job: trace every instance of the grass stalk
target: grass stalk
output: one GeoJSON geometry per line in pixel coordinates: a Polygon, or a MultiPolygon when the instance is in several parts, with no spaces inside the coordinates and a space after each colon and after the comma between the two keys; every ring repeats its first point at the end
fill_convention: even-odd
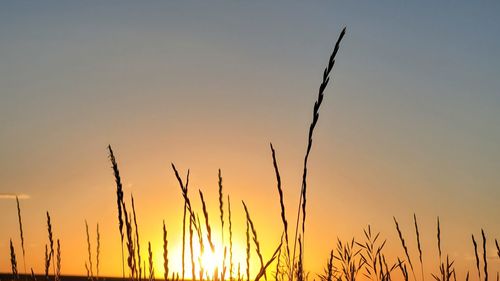
{"type": "Polygon", "coordinates": [[[437,243],[438,247],[439,261],[441,264],[442,260],[441,241],[441,237],[440,222],[439,215],[437,218],[437,243]]]}
{"type": "Polygon", "coordinates": [[[416,278],[411,260],[403,235],[401,231],[398,223],[395,217],[393,217],[398,235],[400,239],[401,244],[404,250],[405,254],[406,257],[414,278],[415,281],[416,279],[416,278]]]}
{"type": "Polygon", "coordinates": [[[153,257],[153,255],[151,247],[151,243],[149,241],[148,243],[148,253],[149,271],[149,281],[153,281],[155,279],[154,274],[153,257]]]}
{"type": "Polygon", "coordinates": [[[15,251],[12,241],[12,239],[10,239],[10,254],[11,268],[13,277],[15,280],[19,280],[19,276],[17,267],[17,263],[15,251]]]}
{"type": "Polygon", "coordinates": [[[124,246],[124,234],[123,229],[124,225],[123,220],[123,213],[122,209],[123,201],[123,188],[119,171],[118,167],[111,145],[108,145],[109,158],[111,162],[117,188],[116,189],[117,200],[118,218],[118,227],[120,235],[121,246],[122,270],[122,278],[125,279],[124,246]]]}
{"type": "Polygon", "coordinates": [[[319,110],[323,100],[324,95],[324,91],[330,79],[330,73],[334,66],[336,55],[339,49],[340,43],[345,34],[346,28],[343,28],[338,38],[333,51],[329,59],[328,65],[323,72],[323,78],[318,93],[318,97],[314,105],[313,112],[313,119],[309,128],[307,150],[304,159],[302,183],[297,214],[297,218],[295,230],[294,243],[291,272],[292,280],[293,281],[293,274],[295,262],[295,255],[300,215],[302,209],[302,237],[304,240],[306,217],[306,211],[307,179],[307,167],[309,155],[312,147],[313,135],[314,129],[319,119],[319,110]]]}
{"type": "Polygon", "coordinates": [[[87,241],[87,242],[88,262],[90,275],[90,279],[93,280],[94,278],[93,271],[93,267],[91,249],[91,245],[89,231],[87,220],[85,220],[86,235],[87,241]]]}
{"type": "MultiPolygon", "coordinates": [[[[252,232],[253,238],[254,243],[256,247],[256,252],[260,261],[261,269],[264,268],[264,264],[263,259],[261,252],[260,245],[257,234],[256,229],[252,220],[250,216],[250,214],[246,205],[243,200],[242,202],[246,215],[247,221],[249,224],[252,232]]],[[[265,272],[264,271],[264,276],[267,281],[267,276],[265,272]]]]}
{"type": "MultiPolygon", "coordinates": [[[[229,276],[230,281],[233,281],[233,239],[232,226],[231,209],[230,198],[228,194],[227,198],[228,202],[228,212],[229,232],[229,256],[230,261],[229,276]]],[[[500,249],[499,251],[499,256],[500,254],[500,249]]]]}
{"type": "Polygon", "coordinates": [[[163,221],[163,250],[164,268],[164,281],[168,281],[169,267],[168,262],[169,264],[168,255],[168,245],[167,232],[166,228],[165,221],[163,221]]]}
{"type": "Polygon", "coordinates": [[[500,259],[500,247],[498,242],[496,238],[495,241],[495,243],[497,251],[497,254],[500,259]]]}
{"type": "MultiPolygon", "coordinates": [[[[134,224],[135,230],[135,236],[136,246],[135,248],[137,252],[138,266],[137,271],[138,269],[138,281],[142,280],[142,276],[143,268],[141,265],[141,258],[140,247],[139,232],[138,228],[137,219],[135,208],[134,199],[133,195],[131,193],[131,197],[132,211],[134,224]]],[[[144,274],[145,276],[145,271],[146,269],[144,267],[144,274]]]]}
{"type": "Polygon", "coordinates": [[[133,230],[132,227],[132,221],[131,215],[127,210],[126,205],[124,201],[122,201],[123,212],[125,221],[126,235],[127,240],[126,244],[128,253],[127,262],[130,272],[130,277],[132,281],[136,280],[137,275],[136,274],[137,270],[136,269],[136,263],[135,256],[134,241],[132,235],[133,230]]]}
{"type": "MultiPolygon", "coordinates": [[[[249,228],[250,228],[248,220],[246,222],[246,271],[247,281],[250,281],[250,241],[250,232],[249,228]]],[[[238,269],[238,276],[239,274],[239,267],[238,269]]]]}
{"type": "Polygon", "coordinates": [[[96,233],[96,279],[99,280],[99,274],[100,256],[100,236],[99,225],[97,222],[96,233]]]}
{"type": "Polygon", "coordinates": [[[480,264],[478,252],[477,245],[474,235],[471,235],[474,248],[475,258],[476,263],[476,267],[478,274],[478,280],[481,280],[481,275],[480,264]]]}
{"type": "Polygon", "coordinates": [[[481,229],[483,251],[483,255],[484,271],[484,280],[487,281],[488,281],[488,269],[487,256],[486,241],[486,237],[485,233],[483,229],[481,229]]]}
{"type": "Polygon", "coordinates": [[[16,203],[17,209],[18,219],[20,234],[21,247],[23,259],[23,265],[24,273],[26,276],[26,269],[25,250],[25,244],[23,232],[22,218],[21,214],[21,210],[18,196],[16,196],[16,203]]]}
{"type": "Polygon", "coordinates": [[[220,221],[221,223],[221,251],[222,249],[224,254],[223,256],[221,277],[222,281],[224,281],[225,274],[226,270],[226,254],[227,248],[225,247],[224,232],[224,207],[223,200],[224,202],[223,192],[223,188],[221,170],[220,168],[218,171],[218,184],[219,190],[218,188],[219,200],[220,221]]]}
{"type": "Polygon", "coordinates": [[[182,259],[181,264],[182,262],[181,268],[182,266],[182,281],[186,280],[185,279],[185,250],[186,240],[185,242],[186,236],[186,212],[187,206],[186,202],[184,202],[183,215],[183,220],[182,239],[182,259]]]}
{"type": "Polygon", "coordinates": [[[54,242],[52,229],[51,218],[49,213],[47,210],[46,214],[47,218],[47,226],[48,236],[50,248],[50,256],[52,260],[53,269],[54,279],[55,277],[55,259],[53,258],[54,256],[54,242]]]}
{"type": "Polygon", "coordinates": [[[61,240],[57,239],[57,253],[56,257],[57,262],[55,280],[58,281],[62,279],[60,279],[61,273],[61,250],[60,241],[61,240]]]}
{"type": "Polygon", "coordinates": [[[220,213],[221,229],[222,243],[222,247],[224,247],[224,217],[223,198],[223,191],[222,178],[221,171],[219,168],[218,172],[218,176],[219,198],[219,209],[220,213]]]}
{"type": "Polygon", "coordinates": [[[273,165],[275,172],[277,182],[277,186],[280,202],[281,214],[281,218],[284,230],[285,243],[288,259],[290,256],[289,242],[288,233],[288,223],[286,217],[285,207],[284,202],[284,197],[282,188],[281,183],[281,178],[277,163],[275,150],[272,144],[273,143],[270,143],[270,147],[272,152],[273,164],[273,165]]]}
{"type": "Polygon", "coordinates": [[[414,217],[413,215],[415,228],[417,242],[417,246],[419,253],[419,258],[421,270],[421,273],[422,281],[424,281],[424,273],[423,262],[422,253],[422,249],[420,241],[420,235],[417,220],[415,213],[414,212],[414,217]]]}
{"type": "Polygon", "coordinates": [[[212,238],[212,234],[211,227],[209,221],[209,217],[207,209],[205,200],[204,199],[203,193],[200,189],[199,191],[200,199],[201,199],[202,205],[203,214],[205,219],[205,224],[207,231],[207,237],[212,253],[215,253],[215,247],[212,238]]]}
{"type": "Polygon", "coordinates": [[[194,281],[196,281],[196,278],[195,263],[193,249],[193,222],[190,218],[189,223],[189,236],[190,254],[191,261],[192,279],[194,281]]]}
{"type": "Polygon", "coordinates": [[[44,267],[45,279],[48,280],[49,280],[49,271],[51,259],[51,256],[48,249],[48,245],[46,243],[45,246],[44,267]]]}

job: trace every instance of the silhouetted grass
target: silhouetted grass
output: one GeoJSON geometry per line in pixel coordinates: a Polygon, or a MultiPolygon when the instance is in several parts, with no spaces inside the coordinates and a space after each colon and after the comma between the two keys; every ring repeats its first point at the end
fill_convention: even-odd
{"type": "Polygon", "coordinates": [[[424,280],[424,273],[423,262],[422,253],[422,249],[420,241],[420,235],[417,220],[415,213],[413,217],[414,219],[415,232],[416,234],[417,246],[419,254],[419,258],[421,269],[421,273],[422,281],[424,280]]]}
{"type": "MultiPolygon", "coordinates": [[[[209,220],[209,211],[203,192],[198,190],[202,206],[201,211],[195,209],[191,202],[188,191],[190,173],[188,168],[185,181],[181,178],[175,164],[171,164],[175,177],[179,184],[183,201],[182,244],[182,266],[180,275],[184,281],[186,268],[186,255],[190,256],[192,280],[225,280],[227,268],[227,252],[229,252],[229,280],[233,281],[236,273],[237,281],[266,279],[272,264],[276,269],[274,277],[277,281],[304,281],[310,279],[308,271],[304,268],[306,219],[308,162],[312,147],[314,131],[319,119],[319,112],[341,42],[345,34],[345,27],[340,33],[325,69],[313,109],[313,117],[309,127],[306,152],[304,158],[295,230],[293,251],[291,251],[288,230],[288,219],[286,214],[284,193],[275,148],[270,144],[272,159],[280,205],[280,217],[283,228],[276,248],[271,256],[264,258],[261,243],[258,238],[256,225],[250,215],[247,204],[242,200],[246,229],[246,252],[244,274],[239,261],[235,272],[235,263],[233,255],[233,227],[230,197],[227,193],[227,214],[225,208],[222,175],[220,168],[218,172],[218,202],[222,241],[221,246],[214,243],[212,229],[209,220]],[[217,261],[218,266],[211,273],[205,266],[202,259],[205,249],[204,237],[207,241],[213,254],[217,245],[224,255],[222,261],[217,261]],[[251,277],[250,266],[252,259],[258,259],[260,266],[256,275],[251,277]],[[189,254],[186,250],[186,228],[189,232],[189,254]],[[225,229],[227,223],[230,245],[226,244],[225,229]],[[206,234],[200,221],[201,213],[205,221],[206,234]],[[194,242],[199,243],[199,253],[194,252],[194,242]],[[252,241],[255,247],[256,257],[251,255],[252,241]],[[298,255],[295,254],[298,242],[298,255]]],[[[416,280],[411,255],[398,221],[393,217],[397,233],[404,252],[404,258],[397,257],[391,262],[384,253],[386,240],[381,238],[379,232],[373,234],[370,226],[363,230],[364,236],[361,240],[350,239],[345,242],[337,238],[336,248],[329,251],[324,273],[317,276],[323,281],[355,281],[362,277],[374,281],[409,280],[408,266],[416,280]],[[395,270],[400,269],[399,275],[395,270]]],[[[147,242],[148,260],[141,258],[139,230],[134,198],[130,192],[132,211],[127,211],[122,180],[113,150],[109,144],[108,150],[116,185],[116,198],[118,214],[118,228],[120,235],[122,263],[122,279],[125,279],[125,265],[124,241],[127,251],[128,279],[132,281],[154,280],[155,272],[151,242],[147,242]]],[[[57,239],[57,250],[55,254],[51,218],[47,211],[47,224],[48,242],[45,246],[45,278],[49,281],[49,269],[52,262],[55,281],[61,281],[61,242],[57,239]]],[[[438,216],[437,221],[437,243],[439,262],[438,270],[427,274],[437,281],[457,281],[454,263],[446,253],[442,254],[440,221],[438,216]]],[[[489,281],[486,233],[481,229],[483,266],[481,271],[478,244],[472,234],[478,281],[489,281]]],[[[173,272],[169,266],[172,260],[169,256],[166,224],[163,220],[163,253],[164,281],[179,281],[179,272],[173,272]]],[[[417,217],[413,213],[413,224],[416,236],[416,247],[421,268],[422,281],[425,281],[423,246],[417,217]]],[[[94,276],[89,227],[85,220],[87,242],[88,260],[84,262],[89,280],[94,280],[94,276]]],[[[16,197],[21,246],[26,274],[24,239],[20,203],[16,197]]],[[[10,239],[10,257],[13,279],[19,279],[19,275],[14,245],[10,239]]],[[[97,224],[96,267],[95,279],[99,279],[100,249],[100,239],[99,224],[97,224]]],[[[500,248],[495,238],[496,253],[500,259],[500,248]]],[[[36,275],[31,268],[31,279],[36,281],[36,275]]],[[[469,271],[464,280],[469,281],[469,271]]]]}
{"type": "Polygon", "coordinates": [[[153,255],[151,247],[151,243],[149,241],[148,243],[148,256],[149,274],[149,281],[153,281],[154,279],[154,272],[153,259],[153,255]]]}
{"type": "MultiPolygon", "coordinates": [[[[307,166],[310,153],[312,146],[314,130],[319,119],[319,110],[324,97],[324,91],[329,82],[331,70],[332,70],[335,63],[335,58],[340,46],[340,44],[346,32],[346,28],[343,28],[338,38],[333,51],[328,62],[328,64],[323,73],[323,78],[318,93],[318,97],[314,105],[313,112],[313,119],[309,128],[307,150],[304,159],[302,181],[297,217],[294,240],[294,246],[292,260],[292,273],[294,270],[295,262],[295,254],[300,216],[300,212],[302,209],[302,238],[304,239],[305,234],[307,191],[307,166]]],[[[293,281],[293,274],[291,274],[292,279],[293,281]]],[[[304,248],[302,252],[304,252],[304,248]]],[[[300,259],[301,263],[302,259],[300,259]]]]}
{"type": "Polygon", "coordinates": [[[85,219],[85,224],[87,243],[88,262],[88,267],[90,275],[90,280],[92,280],[94,279],[93,268],[92,257],[91,250],[91,246],[89,230],[88,224],[86,220],[85,219]]]}
{"type": "Polygon", "coordinates": [[[19,278],[17,266],[17,262],[14,247],[12,241],[12,239],[10,239],[10,257],[12,273],[14,279],[18,280],[19,278]]]}
{"type": "Polygon", "coordinates": [[[18,196],[16,196],[16,203],[17,209],[18,219],[20,234],[21,247],[23,259],[23,262],[24,274],[26,274],[26,268],[25,249],[25,244],[23,232],[22,218],[21,214],[21,210],[18,196]]]}
{"type": "Polygon", "coordinates": [[[100,236],[99,225],[97,222],[96,231],[96,279],[99,279],[99,275],[100,257],[100,236]]]}
{"type": "MultiPolygon", "coordinates": [[[[227,198],[228,204],[228,212],[229,232],[229,247],[230,258],[229,256],[230,262],[230,267],[229,271],[230,281],[234,280],[233,279],[233,236],[232,227],[231,208],[230,197],[228,194],[227,198]]],[[[500,255],[500,249],[499,251],[499,257],[500,255]]],[[[497,246],[498,248],[498,243],[497,246]]]]}
{"type": "MultiPolygon", "coordinates": [[[[135,209],[134,198],[132,194],[131,195],[132,212],[135,231],[135,245],[137,261],[137,268],[136,268],[138,276],[138,280],[142,280],[142,274],[143,268],[141,265],[140,241],[139,236],[139,231],[138,229],[137,218],[135,209]]],[[[135,260],[135,255],[134,258],[135,260]]]]}
{"type": "Polygon", "coordinates": [[[125,278],[124,259],[124,234],[123,229],[124,225],[123,220],[123,213],[122,209],[123,201],[123,187],[121,181],[120,173],[118,167],[111,145],[108,145],[109,157],[111,162],[116,184],[117,205],[118,215],[118,227],[120,235],[121,243],[121,247],[122,269],[122,278],[125,278]]]}
{"type": "Polygon", "coordinates": [[[414,272],[413,267],[409,253],[402,233],[399,227],[399,225],[395,217],[393,217],[398,235],[400,239],[401,244],[404,250],[407,261],[413,274],[415,281],[416,279],[414,272]]]}
{"type": "Polygon", "coordinates": [[[58,281],[60,280],[61,272],[61,250],[60,241],[61,240],[57,239],[57,247],[56,264],[56,269],[55,280],[58,281]]]}
{"type": "Polygon", "coordinates": [[[163,247],[164,273],[164,281],[167,281],[168,279],[169,269],[168,250],[168,245],[167,232],[166,228],[165,221],[163,221],[163,247]]]}

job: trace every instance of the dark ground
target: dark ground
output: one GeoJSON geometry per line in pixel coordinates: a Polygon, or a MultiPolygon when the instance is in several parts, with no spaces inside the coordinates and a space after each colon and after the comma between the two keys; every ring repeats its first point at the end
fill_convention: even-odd
{"type": "MultiPolygon", "coordinates": [[[[60,277],[61,281],[88,281],[87,277],[85,276],[64,276],[64,275],[60,277]]],[[[14,280],[12,274],[0,273],[0,281],[9,281],[14,280]]],[[[125,280],[121,278],[109,277],[99,277],[99,280],[104,281],[104,280],[109,281],[121,281],[125,280]]],[[[33,281],[31,277],[31,275],[26,276],[24,275],[19,275],[19,281],[33,281]]],[[[36,275],[36,281],[47,281],[44,275],[36,275]]],[[[49,281],[53,281],[54,280],[53,276],[49,275],[49,281]]]]}

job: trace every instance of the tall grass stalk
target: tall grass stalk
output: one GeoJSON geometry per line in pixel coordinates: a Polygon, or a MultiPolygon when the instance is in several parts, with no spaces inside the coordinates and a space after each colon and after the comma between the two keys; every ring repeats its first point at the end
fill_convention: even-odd
{"type": "Polygon", "coordinates": [[[219,200],[220,221],[221,223],[221,241],[222,241],[220,246],[224,253],[222,263],[222,268],[221,277],[222,281],[224,281],[226,269],[226,254],[227,248],[225,247],[224,232],[224,205],[223,200],[224,202],[222,180],[221,169],[219,169],[218,172],[218,184],[219,190],[218,188],[219,200]]]}
{"type": "Polygon", "coordinates": [[[437,218],[437,242],[438,248],[439,260],[440,264],[442,260],[441,241],[441,237],[440,222],[439,215],[437,218]]]}
{"type": "MultiPolygon", "coordinates": [[[[182,280],[184,281],[185,279],[185,254],[186,236],[185,238],[186,230],[186,218],[187,204],[186,199],[184,203],[183,214],[183,233],[182,252],[182,280]]],[[[186,177],[186,181],[185,186],[182,185],[182,181],[180,182],[182,191],[184,189],[187,197],[189,185],[189,169],[188,169],[186,177]]],[[[190,217],[191,219],[191,214],[190,217]]]]}
{"type": "Polygon", "coordinates": [[[53,258],[54,256],[54,242],[52,229],[51,218],[49,213],[47,210],[46,214],[47,218],[47,226],[48,236],[50,248],[50,256],[52,260],[53,269],[54,279],[55,277],[55,259],[53,258]]]}
{"type": "Polygon", "coordinates": [[[218,188],[219,200],[219,207],[220,215],[222,243],[222,247],[224,247],[224,217],[223,198],[223,191],[222,178],[221,171],[219,168],[218,173],[218,184],[219,190],[218,188]]]}
{"type": "MultiPolygon", "coordinates": [[[[252,220],[250,216],[250,214],[244,201],[242,201],[243,206],[246,214],[247,222],[249,223],[253,236],[253,240],[256,247],[256,252],[260,261],[261,271],[263,267],[264,269],[264,265],[263,258],[261,253],[260,244],[257,235],[256,229],[252,220]]],[[[264,271],[264,276],[267,281],[267,276],[265,272],[264,271]]]]}
{"type": "Polygon", "coordinates": [[[61,240],[57,239],[57,254],[56,258],[57,262],[56,271],[55,280],[58,281],[60,280],[61,272],[61,250],[60,241],[61,240]]]}
{"type": "Polygon", "coordinates": [[[184,202],[183,215],[183,220],[182,239],[182,251],[181,257],[182,259],[181,264],[182,270],[181,268],[182,274],[182,281],[186,280],[185,279],[185,254],[186,236],[186,212],[187,206],[186,202],[184,202]]]}
{"type": "Polygon", "coordinates": [[[16,258],[15,251],[12,241],[12,239],[10,239],[10,257],[12,274],[14,278],[14,279],[18,280],[19,278],[17,266],[17,262],[16,258]]]}
{"type": "Polygon", "coordinates": [[[99,273],[100,257],[100,236],[99,225],[97,222],[96,233],[96,278],[98,281],[99,277],[99,273]]]}
{"type": "MultiPolygon", "coordinates": [[[[230,265],[229,274],[230,281],[233,281],[233,238],[232,227],[231,208],[230,197],[228,194],[227,198],[228,204],[228,212],[229,232],[229,252],[230,258],[229,256],[230,261],[230,265]]],[[[499,251],[499,257],[500,255],[500,249],[499,251]]]]}
{"type": "MultiPolygon", "coordinates": [[[[246,269],[247,281],[251,280],[250,279],[250,239],[250,232],[249,228],[250,228],[248,220],[246,220],[246,269]]],[[[238,270],[238,276],[239,274],[239,268],[238,270]]]]}
{"type": "Polygon", "coordinates": [[[20,234],[21,247],[23,259],[23,266],[25,276],[27,274],[26,269],[25,252],[25,248],[24,244],[25,244],[23,232],[22,218],[21,214],[21,210],[18,196],[16,196],[16,201],[17,209],[18,219],[20,234]]]}
{"type": "Polygon", "coordinates": [[[167,232],[166,228],[165,221],[163,221],[163,251],[164,269],[164,281],[168,281],[169,267],[168,262],[169,264],[168,255],[168,245],[167,232]]]}
{"type": "Polygon", "coordinates": [[[196,278],[195,263],[193,249],[193,222],[190,218],[189,223],[189,231],[190,237],[189,235],[190,249],[191,266],[192,274],[192,280],[195,281],[196,281],[196,278]]]}
{"type": "Polygon", "coordinates": [[[209,221],[209,217],[207,209],[205,200],[204,199],[203,193],[200,189],[199,192],[199,193],[202,205],[203,214],[205,219],[205,223],[207,231],[207,237],[212,253],[215,253],[215,247],[212,238],[212,234],[211,227],[209,221]]]}
{"type": "Polygon", "coordinates": [[[126,244],[128,253],[127,262],[130,272],[130,277],[132,281],[136,280],[137,276],[136,273],[137,272],[136,267],[135,252],[134,245],[134,241],[132,235],[132,221],[131,215],[127,210],[126,205],[124,201],[122,201],[123,212],[125,221],[126,235],[127,240],[126,244]]]}
{"type": "Polygon", "coordinates": [[[46,243],[45,246],[45,250],[44,263],[44,267],[45,279],[48,281],[49,279],[49,271],[51,259],[51,256],[48,249],[48,245],[46,243]]]}
{"type": "Polygon", "coordinates": [[[420,235],[417,220],[415,213],[414,212],[414,216],[413,216],[417,242],[417,246],[419,254],[419,258],[421,270],[421,273],[422,281],[424,281],[424,270],[423,266],[422,249],[420,239],[420,235]]]}
{"type": "Polygon", "coordinates": [[[87,242],[88,262],[90,275],[90,279],[93,280],[94,278],[93,271],[93,267],[91,249],[91,245],[89,231],[87,220],[85,220],[86,235],[87,241],[87,242]]]}
{"type": "Polygon", "coordinates": [[[475,258],[476,263],[476,267],[478,274],[478,280],[480,281],[481,279],[481,275],[480,264],[478,252],[477,245],[474,235],[470,235],[472,236],[472,240],[474,248],[475,258]]]}
{"type": "Polygon", "coordinates": [[[149,281],[153,281],[155,277],[154,276],[153,256],[153,255],[151,247],[151,243],[149,241],[148,243],[148,253],[149,271],[149,281]]]}
{"type": "Polygon", "coordinates": [[[415,281],[416,279],[416,278],[411,260],[403,235],[401,231],[398,223],[395,217],[393,217],[398,235],[400,239],[401,244],[404,250],[405,254],[406,257],[414,278],[415,281]]]}
{"type": "Polygon", "coordinates": [[[190,220],[192,221],[193,225],[196,225],[195,215],[194,214],[188,194],[189,173],[188,169],[186,182],[185,186],[184,184],[178,172],[178,171],[173,163],[171,163],[172,168],[181,188],[182,195],[185,201],[186,205],[188,211],[190,216],[190,220]]]}
{"type": "MultiPolygon", "coordinates": [[[[135,246],[137,252],[138,266],[138,281],[142,280],[142,276],[143,268],[141,265],[141,255],[140,250],[139,231],[138,229],[137,218],[135,209],[134,198],[132,194],[131,195],[132,211],[134,224],[135,230],[135,242],[136,240],[135,246]]],[[[145,271],[146,269],[144,267],[144,278],[145,276],[145,271]]]]}
{"type": "Polygon", "coordinates": [[[108,145],[109,158],[111,162],[116,184],[117,205],[118,213],[118,227],[120,235],[121,246],[122,270],[122,278],[125,279],[124,246],[124,238],[123,225],[124,227],[123,218],[123,213],[122,209],[123,201],[123,188],[119,171],[118,167],[111,145],[108,145]]]}
{"type": "Polygon", "coordinates": [[[282,188],[281,183],[281,178],[277,163],[275,150],[271,142],[270,145],[273,161],[273,165],[275,172],[276,177],[278,194],[279,194],[281,213],[281,218],[284,230],[285,243],[287,256],[289,259],[290,255],[289,243],[288,232],[288,223],[286,217],[285,207],[284,202],[284,197],[282,188]]]}
{"type": "Polygon", "coordinates": [[[500,259],[500,247],[498,242],[496,238],[495,241],[495,243],[497,251],[497,254],[500,259]]]}
{"type": "Polygon", "coordinates": [[[484,271],[484,280],[487,281],[488,281],[488,269],[487,256],[486,241],[486,237],[485,233],[483,229],[481,229],[483,251],[483,255],[484,271]]]}
{"type": "MultiPolygon", "coordinates": [[[[304,240],[306,216],[306,211],[307,179],[307,167],[309,155],[312,147],[313,135],[314,129],[319,119],[319,110],[323,100],[324,95],[324,91],[330,79],[330,73],[334,66],[336,55],[339,49],[340,43],[345,34],[346,28],[343,28],[338,38],[333,51],[329,59],[328,64],[323,73],[323,78],[318,93],[318,97],[314,105],[313,112],[313,119],[311,124],[310,124],[308,136],[308,142],[306,152],[304,159],[302,183],[297,214],[297,219],[295,229],[294,243],[291,272],[292,280],[293,281],[293,276],[295,261],[296,244],[298,236],[298,231],[301,209],[302,211],[302,237],[304,240]]],[[[302,252],[304,252],[304,248],[302,252]]]]}

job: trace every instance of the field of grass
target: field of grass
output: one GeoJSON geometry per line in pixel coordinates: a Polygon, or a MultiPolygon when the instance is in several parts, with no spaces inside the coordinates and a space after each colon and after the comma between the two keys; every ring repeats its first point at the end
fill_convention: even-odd
{"type": "Polygon", "coordinates": [[[369,226],[364,229],[364,238],[358,240],[352,239],[345,242],[339,239],[336,246],[325,259],[324,272],[311,273],[303,266],[304,262],[307,209],[307,189],[308,161],[312,148],[314,131],[319,118],[319,112],[341,42],[345,34],[344,28],[338,38],[323,74],[307,137],[307,146],[303,163],[303,170],[299,204],[293,212],[293,221],[289,220],[289,213],[285,208],[279,165],[276,149],[270,143],[270,150],[276,177],[276,186],[279,198],[282,233],[280,241],[270,241],[276,245],[272,256],[264,256],[261,250],[260,241],[265,238],[258,235],[258,231],[252,219],[252,215],[244,201],[241,202],[246,216],[246,262],[244,266],[233,261],[233,233],[231,215],[231,205],[230,196],[224,193],[222,176],[219,169],[219,205],[222,245],[215,245],[213,241],[213,225],[210,221],[203,192],[200,190],[198,195],[202,205],[202,210],[195,210],[191,203],[195,196],[189,193],[189,170],[183,173],[172,163],[171,168],[178,182],[184,204],[183,215],[183,243],[181,257],[169,255],[168,227],[163,221],[163,264],[164,276],[156,276],[154,267],[150,243],[141,246],[148,249],[148,257],[141,256],[141,248],[134,198],[126,200],[117,158],[111,146],[107,147],[116,185],[117,226],[121,241],[122,278],[107,278],[100,276],[100,251],[99,224],[96,229],[97,237],[95,252],[91,246],[89,227],[86,222],[88,255],[85,259],[86,277],[64,276],[61,270],[62,255],[59,241],[53,238],[50,213],[46,212],[48,241],[45,246],[44,273],[36,273],[25,264],[25,253],[21,209],[17,200],[21,249],[15,249],[11,239],[10,244],[10,257],[12,273],[0,275],[0,280],[63,280],[68,281],[91,280],[118,280],[125,279],[134,281],[149,280],[187,280],[187,275],[193,276],[192,280],[234,280],[238,281],[261,280],[296,280],[353,281],[359,279],[376,281],[407,280],[415,281],[422,280],[450,281],[475,279],[479,281],[499,280],[499,272],[490,275],[488,265],[489,255],[493,254],[500,259],[500,248],[496,239],[494,241],[497,253],[487,253],[487,238],[484,230],[481,237],[470,237],[474,248],[474,268],[464,276],[457,276],[453,261],[441,248],[441,233],[439,217],[436,222],[436,243],[439,256],[439,264],[433,269],[424,268],[418,221],[417,216],[413,216],[414,236],[419,256],[410,256],[408,248],[407,233],[403,233],[396,218],[394,222],[403,254],[390,263],[384,251],[386,241],[369,226]],[[222,247],[223,259],[215,261],[217,265],[213,271],[206,268],[202,257],[205,252],[214,252],[216,247],[222,247]],[[182,272],[174,272],[168,267],[172,259],[182,259],[182,272]],[[250,274],[251,259],[257,259],[259,266],[254,275],[250,274]],[[184,271],[188,263],[191,272],[184,271]],[[195,246],[199,249],[199,253],[194,253],[195,246]],[[229,237],[224,237],[224,233],[228,233],[229,237]]]}

